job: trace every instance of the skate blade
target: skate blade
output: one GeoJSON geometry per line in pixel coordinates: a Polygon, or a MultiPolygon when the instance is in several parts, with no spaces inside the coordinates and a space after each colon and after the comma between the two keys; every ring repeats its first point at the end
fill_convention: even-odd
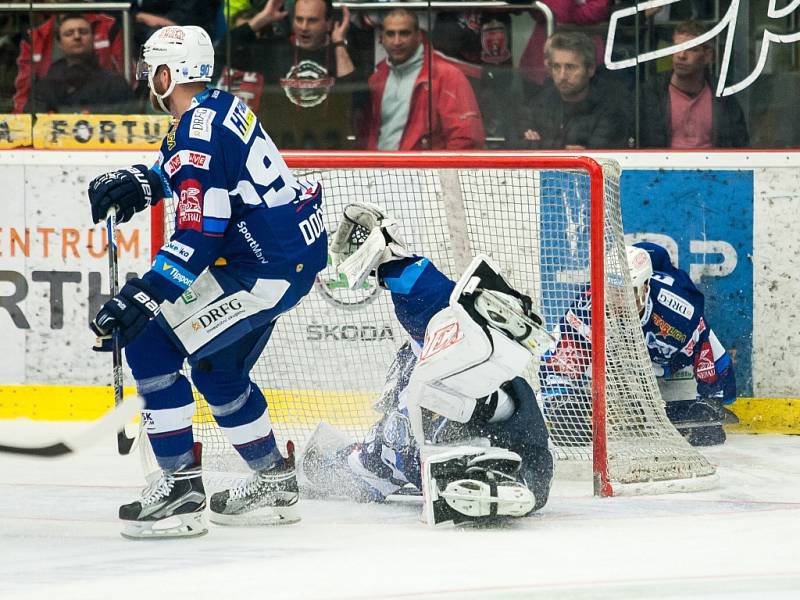
{"type": "Polygon", "coordinates": [[[156,521],[124,521],[125,526],[121,534],[123,538],[134,540],[149,539],[153,540],[160,539],[168,539],[198,537],[206,534],[208,531],[203,512],[175,515],[156,521]]]}
{"type": "Polygon", "coordinates": [[[295,523],[301,520],[300,516],[295,506],[279,507],[267,506],[269,507],[263,507],[237,515],[227,515],[209,511],[209,521],[215,524],[226,526],[265,526],[282,525],[295,523]]]}

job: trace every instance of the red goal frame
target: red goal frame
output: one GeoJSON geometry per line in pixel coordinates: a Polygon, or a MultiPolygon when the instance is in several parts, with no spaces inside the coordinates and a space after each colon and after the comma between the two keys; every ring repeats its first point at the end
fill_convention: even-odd
{"type": "MultiPolygon", "coordinates": [[[[605,205],[604,200],[605,186],[602,166],[594,159],[584,156],[541,155],[529,152],[442,152],[436,151],[420,153],[406,152],[305,151],[285,151],[281,154],[290,168],[346,169],[369,168],[397,168],[476,169],[495,168],[564,169],[585,171],[590,177],[590,226],[591,230],[590,251],[590,280],[592,293],[592,410],[594,494],[604,497],[612,496],[614,492],[608,473],[605,389],[606,380],[605,311],[605,260],[604,235],[605,205]]],[[[159,203],[151,208],[151,253],[152,257],[164,243],[164,221],[163,204],[159,203]]]]}

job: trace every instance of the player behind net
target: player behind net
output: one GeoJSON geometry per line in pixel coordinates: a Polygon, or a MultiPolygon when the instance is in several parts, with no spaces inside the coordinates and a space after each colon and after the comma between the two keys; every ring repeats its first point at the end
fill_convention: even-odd
{"type": "MultiPolygon", "coordinates": [[[[666,403],[666,415],[692,445],[700,446],[720,444],[726,441],[722,423],[736,421],[735,415],[725,408],[736,400],[735,375],[731,358],[712,330],[705,316],[704,296],[691,281],[687,273],[673,265],[666,250],[655,243],[641,242],[626,248],[627,261],[645,340],[653,368],[666,403]]],[[[587,445],[591,442],[591,291],[587,286],[581,292],[558,324],[556,345],[545,353],[540,368],[541,391],[546,419],[555,445],[587,445]]]]}
{"type": "Polygon", "coordinates": [[[488,256],[477,256],[457,282],[445,277],[428,258],[410,253],[399,235],[398,226],[381,208],[364,203],[347,206],[331,246],[331,253],[352,288],[359,287],[370,273],[391,295],[396,316],[410,338],[398,352],[388,372],[384,392],[375,407],[383,414],[363,440],[353,443],[329,425],[321,423],[308,443],[301,470],[315,492],[348,496],[361,501],[381,501],[410,483],[423,492],[426,521],[433,524],[526,516],[546,504],[553,474],[553,460],[548,447],[548,434],[531,386],[521,376],[533,356],[537,358],[552,341],[527,297],[511,287],[488,256]]]}
{"type": "Polygon", "coordinates": [[[310,291],[316,274],[327,264],[327,237],[322,221],[322,192],[320,186],[299,184],[252,112],[242,101],[219,89],[206,89],[213,70],[214,49],[207,33],[202,28],[169,26],[156,31],[144,45],[138,74],[147,80],[153,105],[176,118],[161,146],[158,162],[150,169],[140,165],[102,175],[89,184],[93,221],[100,221],[114,207],[121,222],[167,196],[176,202],[174,235],[158,252],[150,270],[140,278],[131,279],[99,312],[90,325],[102,342],[98,350],[107,350],[112,332],[118,332],[139,392],[144,399],[143,422],[161,472],[138,500],[120,507],[125,536],[136,538],[192,536],[207,532],[203,517],[206,502],[199,457],[194,454],[192,423],[195,407],[191,384],[180,372],[185,359],[189,362],[193,384],[203,394],[218,425],[254,473],[245,483],[210,496],[210,520],[224,524],[271,524],[298,521],[294,508],[298,495],[291,447],[286,458],[277,448],[264,396],[248,373],[266,345],[278,317],[298,303],[310,291]]]}

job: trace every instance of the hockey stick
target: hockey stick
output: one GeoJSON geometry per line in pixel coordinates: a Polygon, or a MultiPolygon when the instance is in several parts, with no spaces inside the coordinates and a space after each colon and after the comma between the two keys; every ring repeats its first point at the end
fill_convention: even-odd
{"type": "MultiPolygon", "coordinates": [[[[115,297],[119,293],[116,227],[116,207],[111,207],[107,213],[106,219],[108,243],[107,247],[108,253],[109,275],[111,298],[115,297]]],[[[112,333],[112,352],[114,396],[115,406],[119,406],[123,401],[123,375],[122,356],[118,328],[113,328],[112,333]]],[[[126,455],[130,452],[135,439],[127,436],[123,425],[117,433],[117,447],[120,455],[126,455]]]]}
{"type": "Polygon", "coordinates": [[[142,399],[138,396],[130,396],[83,431],[71,437],[56,440],[48,444],[37,446],[21,446],[0,444],[0,453],[5,453],[46,458],[58,457],[75,452],[94,443],[99,438],[114,431],[118,431],[140,411],[143,405],[142,399]]]}

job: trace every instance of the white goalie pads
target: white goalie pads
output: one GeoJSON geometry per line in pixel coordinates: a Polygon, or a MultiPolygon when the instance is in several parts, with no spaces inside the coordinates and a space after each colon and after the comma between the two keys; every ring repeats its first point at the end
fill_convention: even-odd
{"type": "Polygon", "coordinates": [[[399,232],[399,223],[387,215],[381,207],[368,203],[352,203],[345,207],[338,227],[332,238],[330,245],[330,254],[338,272],[345,275],[350,289],[356,289],[362,285],[366,279],[380,264],[401,258],[411,257],[399,232]]]}
{"type": "Polygon", "coordinates": [[[435,315],[427,326],[424,345],[410,381],[406,403],[417,440],[421,440],[421,407],[454,421],[465,423],[472,418],[478,399],[490,395],[504,383],[523,374],[533,355],[538,356],[553,342],[552,336],[542,327],[540,318],[511,293],[513,289],[501,276],[498,268],[489,257],[480,254],[472,262],[456,285],[450,297],[449,306],[435,315]]]}

